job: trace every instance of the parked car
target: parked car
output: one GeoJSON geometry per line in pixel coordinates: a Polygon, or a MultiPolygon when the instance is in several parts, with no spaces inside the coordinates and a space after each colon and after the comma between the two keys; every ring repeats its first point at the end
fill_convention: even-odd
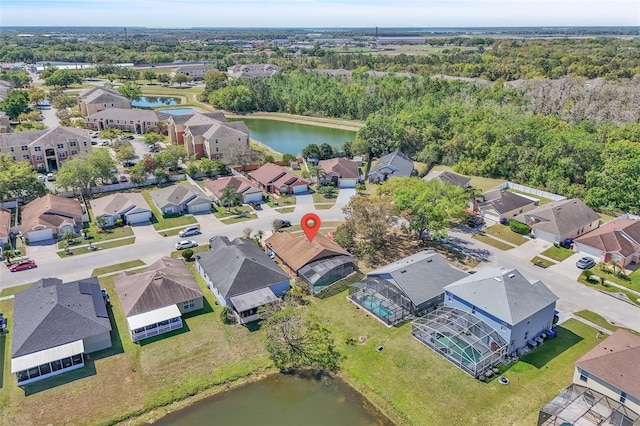
{"type": "Polygon", "coordinates": [[[37,266],[34,260],[23,260],[18,263],[10,265],[9,269],[11,272],[15,272],[30,269],[37,267],[37,266]]]}
{"type": "Polygon", "coordinates": [[[134,138],[134,136],[130,135],[120,135],[119,138],[121,140],[133,140],[134,138]]]}
{"type": "Polygon", "coordinates": [[[273,223],[273,225],[275,229],[279,229],[288,227],[292,226],[290,221],[286,220],[279,219],[275,219],[273,223]]]}
{"type": "Polygon", "coordinates": [[[593,258],[587,257],[582,257],[576,262],[576,266],[580,269],[589,269],[595,266],[596,264],[593,258]]]}
{"type": "Polygon", "coordinates": [[[178,235],[180,237],[186,237],[200,234],[200,230],[198,226],[192,226],[184,229],[179,232],[178,235]]]}
{"type": "Polygon", "coordinates": [[[99,136],[99,132],[95,132],[91,133],[91,138],[97,138],[99,136]]]}
{"type": "Polygon", "coordinates": [[[125,183],[128,182],[128,178],[124,175],[121,175],[119,179],[119,180],[121,183],[125,183]]]}
{"type": "Polygon", "coordinates": [[[43,175],[38,175],[37,178],[38,181],[43,182],[45,181],[45,176],[43,175]]]}
{"type": "Polygon", "coordinates": [[[182,240],[175,244],[175,246],[176,250],[180,250],[189,248],[196,247],[198,246],[197,242],[196,242],[192,240],[182,240]]]}
{"type": "Polygon", "coordinates": [[[95,146],[99,144],[98,143],[97,141],[93,141],[92,139],[91,144],[91,145],[95,146]]]}
{"type": "Polygon", "coordinates": [[[55,175],[51,172],[47,174],[46,179],[48,181],[55,181],[56,179],[55,175]]]}
{"type": "Polygon", "coordinates": [[[469,227],[473,228],[480,227],[485,224],[485,222],[483,218],[479,216],[473,216],[468,219],[467,223],[469,227]]]}

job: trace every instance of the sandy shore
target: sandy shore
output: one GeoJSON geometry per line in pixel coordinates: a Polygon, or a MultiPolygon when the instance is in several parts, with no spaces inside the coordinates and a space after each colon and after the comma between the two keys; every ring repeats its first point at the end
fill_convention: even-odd
{"type": "Polygon", "coordinates": [[[283,113],[258,112],[249,114],[236,114],[225,111],[225,116],[229,118],[240,119],[246,118],[272,120],[323,127],[351,131],[358,131],[364,124],[360,122],[328,118],[302,116],[283,113]]]}

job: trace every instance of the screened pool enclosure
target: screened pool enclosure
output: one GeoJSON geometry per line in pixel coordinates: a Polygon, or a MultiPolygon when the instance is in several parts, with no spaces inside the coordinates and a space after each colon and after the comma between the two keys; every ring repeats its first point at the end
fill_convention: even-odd
{"type": "Polygon", "coordinates": [[[351,285],[348,298],[374,315],[380,320],[386,324],[392,326],[413,317],[413,305],[410,299],[396,287],[384,279],[373,277],[351,285]]]}
{"type": "Polygon", "coordinates": [[[490,326],[474,315],[451,307],[442,307],[416,320],[412,324],[411,334],[418,340],[466,372],[474,377],[479,377],[492,368],[504,362],[507,353],[508,343],[490,326]]]}

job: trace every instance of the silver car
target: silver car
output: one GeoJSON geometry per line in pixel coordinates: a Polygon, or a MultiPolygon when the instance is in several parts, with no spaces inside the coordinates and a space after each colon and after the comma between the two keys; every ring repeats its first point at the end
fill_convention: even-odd
{"type": "Polygon", "coordinates": [[[184,240],[177,242],[175,245],[176,250],[180,250],[189,248],[196,247],[198,246],[197,242],[196,242],[192,240],[184,240]]]}

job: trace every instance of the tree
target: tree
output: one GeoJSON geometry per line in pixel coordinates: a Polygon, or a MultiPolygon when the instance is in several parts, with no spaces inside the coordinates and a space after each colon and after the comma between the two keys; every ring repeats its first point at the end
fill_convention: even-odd
{"type": "Polygon", "coordinates": [[[187,262],[190,261],[194,254],[193,250],[189,249],[185,249],[187,250],[182,251],[181,255],[187,262]]]}
{"type": "Polygon", "coordinates": [[[324,143],[319,146],[320,153],[320,157],[317,157],[322,160],[333,158],[334,154],[334,150],[332,146],[327,143],[324,143]]]}
{"type": "Polygon", "coordinates": [[[124,165],[134,160],[137,156],[134,147],[131,145],[126,145],[120,147],[116,152],[116,160],[124,165]]]}
{"type": "Polygon", "coordinates": [[[393,118],[380,114],[375,114],[367,118],[365,125],[358,131],[355,142],[353,145],[353,150],[360,153],[366,153],[368,157],[368,163],[366,169],[365,180],[371,167],[371,163],[374,156],[379,156],[386,152],[390,151],[391,143],[394,138],[393,127],[393,118]]]}
{"type": "Polygon", "coordinates": [[[77,191],[86,195],[90,194],[90,189],[94,186],[97,178],[96,171],[91,168],[86,158],[80,157],[75,157],[62,163],[58,171],[55,186],[61,189],[67,189],[71,188],[75,193],[77,191]]]}
{"type": "Polygon", "coordinates": [[[257,243],[259,243],[261,242],[263,237],[264,237],[265,233],[263,230],[257,230],[254,235],[254,238],[257,243]]]}
{"type": "Polygon", "coordinates": [[[78,104],[75,98],[71,96],[67,95],[60,91],[60,92],[55,91],[51,90],[50,93],[50,97],[51,103],[54,108],[61,109],[70,108],[78,104]]]}
{"type": "Polygon", "coordinates": [[[134,101],[138,101],[141,96],[141,88],[137,83],[128,81],[124,83],[119,87],[118,87],[117,91],[128,99],[134,101]]]}
{"type": "Polygon", "coordinates": [[[167,179],[167,174],[163,168],[159,167],[153,171],[153,174],[157,181],[157,184],[160,185],[167,179]]]}
{"type": "Polygon", "coordinates": [[[321,157],[321,152],[319,146],[316,144],[310,144],[306,146],[303,149],[301,154],[303,158],[308,159],[315,158],[320,159],[321,157]]]}
{"type": "Polygon", "coordinates": [[[352,197],[348,204],[343,207],[343,211],[345,215],[346,223],[353,227],[358,238],[363,244],[362,248],[369,248],[376,251],[385,247],[388,242],[389,228],[397,222],[397,212],[393,207],[392,200],[389,196],[384,195],[370,197],[356,196],[352,197]]]}
{"type": "Polygon", "coordinates": [[[213,70],[207,72],[204,76],[204,80],[206,84],[206,90],[211,91],[219,89],[225,86],[227,82],[227,74],[220,71],[213,70]]]}
{"type": "Polygon", "coordinates": [[[107,150],[94,150],[88,155],[86,159],[88,166],[92,169],[94,173],[97,178],[101,179],[102,183],[108,182],[113,175],[112,169],[116,168],[115,167],[115,163],[113,159],[107,150]]]}
{"type": "Polygon", "coordinates": [[[117,138],[121,135],[122,135],[122,131],[119,129],[114,128],[110,128],[100,132],[99,137],[105,139],[109,139],[112,144],[113,140],[117,138]]]}
{"type": "Polygon", "coordinates": [[[216,169],[215,161],[208,158],[204,157],[200,159],[199,166],[199,171],[206,174],[210,178],[212,174],[216,169]]]}
{"type": "Polygon", "coordinates": [[[308,167],[309,171],[309,177],[313,179],[314,177],[316,180],[316,187],[319,188],[322,184],[321,180],[324,176],[324,170],[319,166],[310,166],[308,167]]]}
{"type": "Polygon", "coordinates": [[[191,177],[191,178],[195,178],[198,173],[199,173],[199,169],[197,165],[194,163],[190,163],[188,166],[186,171],[187,175],[191,177]]]}
{"type": "Polygon", "coordinates": [[[152,81],[157,78],[157,76],[155,72],[153,70],[147,69],[142,72],[142,77],[143,79],[148,81],[150,85],[151,83],[152,85],[152,81]]]}
{"type": "Polygon", "coordinates": [[[253,232],[253,229],[249,227],[245,227],[242,232],[243,234],[243,238],[248,239],[251,237],[251,233],[253,232]]]}
{"type": "Polygon", "coordinates": [[[292,162],[297,160],[297,157],[295,155],[288,153],[284,153],[282,157],[282,161],[288,163],[292,162]]]}
{"type": "Polygon", "coordinates": [[[286,301],[282,304],[272,304],[261,310],[260,314],[263,319],[262,326],[265,331],[265,345],[271,359],[277,368],[284,372],[303,370],[336,372],[343,357],[336,349],[330,331],[316,323],[304,319],[301,310],[293,306],[291,302],[286,301]]]}
{"type": "Polygon", "coordinates": [[[32,110],[28,112],[21,113],[18,118],[18,121],[23,122],[23,121],[32,122],[38,122],[43,120],[43,117],[39,110],[32,110]]]}
{"type": "Polygon", "coordinates": [[[30,102],[34,104],[38,105],[43,101],[45,100],[46,96],[45,92],[41,88],[37,87],[34,86],[28,90],[28,94],[30,102]]]}
{"type": "Polygon", "coordinates": [[[62,69],[57,69],[59,70],[54,71],[52,75],[45,79],[45,84],[48,86],[61,86],[65,88],[72,84],[82,84],[82,79],[80,75],[74,71],[62,69]]]}
{"type": "Polygon", "coordinates": [[[95,222],[101,233],[103,231],[105,226],[107,225],[108,221],[103,215],[102,215],[95,218],[95,222]]]}
{"type": "Polygon", "coordinates": [[[169,75],[165,74],[159,74],[157,77],[158,81],[164,84],[168,83],[171,81],[171,77],[169,75]]]}
{"type": "Polygon", "coordinates": [[[228,185],[222,189],[220,199],[220,203],[224,206],[226,206],[229,213],[231,212],[231,208],[242,201],[241,195],[237,193],[235,188],[231,185],[228,185]]]}
{"type": "Polygon", "coordinates": [[[145,144],[150,145],[154,145],[158,142],[161,142],[165,140],[165,136],[161,134],[154,132],[149,132],[151,133],[146,133],[144,136],[144,140],[145,144]]]}
{"type": "Polygon", "coordinates": [[[400,217],[404,217],[409,223],[409,229],[415,232],[418,237],[422,238],[429,234],[441,235],[448,228],[451,221],[466,217],[466,211],[469,195],[463,188],[434,180],[428,182],[418,177],[402,177],[388,180],[378,188],[378,192],[389,195],[393,201],[393,205],[400,217]]]}
{"type": "Polygon", "coordinates": [[[243,144],[241,145],[233,145],[223,151],[223,159],[226,164],[230,166],[241,166],[243,170],[248,165],[255,164],[259,164],[264,155],[262,152],[253,150],[248,146],[243,144]]]}
{"type": "Polygon", "coordinates": [[[0,103],[0,110],[6,112],[10,120],[16,120],[20,114],[29,111],[29,98],[27,92],[20,90],[12,90],[0,103]]]}
{"type": "Polygon", "coordinates": [[[193,80],[193,77],[180,73],[176,73],[171,79],[172,83],[177,83],[181,86],[184,82],[185,83],[189,82],[193,80]]]}
{"type": "Polygon", "coordinates": [[[4,202],[10,200],[18,198],[22,201],[28,202],[47,193],[44,183],[37,180],[37,173],[34,171],[30,162],[25,160],[14,161],[13,156],[8,153],[0,153],[0,202],[4,202]]]}

